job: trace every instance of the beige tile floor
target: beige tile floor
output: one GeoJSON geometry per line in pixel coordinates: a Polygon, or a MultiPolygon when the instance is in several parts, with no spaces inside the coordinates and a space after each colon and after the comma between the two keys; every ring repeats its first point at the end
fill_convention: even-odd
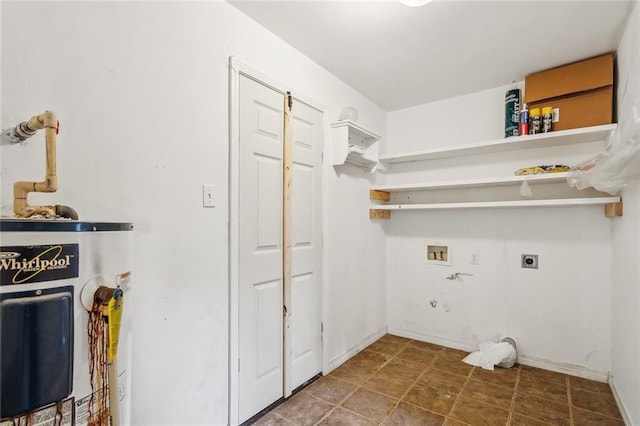
{"type": "Polygon", "coordinates": [[[461,361],[467,354],[461,351],[390,335],[386,335],[328,375],[320,379],[262,417],[254,424],[261,425],[444,425],[513,425],[526,426],[549,425],[624,425],[609,386],[602,383],[530,367],[517,365],[510,369],[498,369],[490,371],[468,365],[461,361]]]}

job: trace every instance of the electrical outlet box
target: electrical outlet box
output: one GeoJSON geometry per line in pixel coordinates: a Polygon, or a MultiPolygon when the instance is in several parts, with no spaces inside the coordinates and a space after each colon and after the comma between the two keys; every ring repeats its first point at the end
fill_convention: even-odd
{"type": "Polygon", "coordinates": [[[538,255],[530,254],[522,254],[521,257],[521,268],[538,269],[538,255]]]}

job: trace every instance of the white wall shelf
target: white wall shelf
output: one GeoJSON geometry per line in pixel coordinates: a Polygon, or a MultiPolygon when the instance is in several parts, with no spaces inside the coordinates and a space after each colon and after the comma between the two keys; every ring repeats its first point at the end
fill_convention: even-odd
{"type": "MultiPolygon", "coordinates": [[[[557,198],[543,199],[527,199],[491,201],[472,201],[450,202],[418,203],[380,204],[371,207],[369,217],[373,219],[389,219],[391,211],[412,210],[475,209],[479,208],[554,207],[585,206],[605,205],[605,217],[622,217],[622,202],[620,196],[602,196],[557,198]]],[[[383,202],[390,201],[392,192],[415,191],[424,191],[442,189],[460,189],[484,186],[513,186],[524,181],[521,176],[517,176],[518,179],[484,179],[486,185],[482,184],[479,180],[474,180],[450,182],[437,182],[421,185],[398,185],[394,188],[385,187],[389,190],[383,190],[377,187],[370,191],[370,199],[383,202]]],[[[538,179],[527,183],[561,183],[560,176],[551,176],[547,179],[538,179]]],[[[573,190],[567,186],[567,190],[573,190]]],[[[567,173],[557,173],[565,175],[567,173]]]]}
{"type": "Polygon", "coordinates": [[[611,124],[531,135],[498,139],[462,145],[443,147],[397,154],[380,155],[379,161],[387,164],[438,159],[512,151],[523,149],[537,148],[593,142],[606,140],[618,124],[611,124]]]}
{"type": "Polygon", "coordinates": [[[559,199],[527,200],[493,201],[471,202],[449,203],[419,204],[392,204],[376,206],[375,210],[423,210],[454,209],[488,208],[511,207],[533,207],[574,206],[605,205],[613,203],[617,203],[621,201],[620,197],[616,196],[610,197],[571,198],[559,199]]]}
{"type": "MultiPolygon", "coordinates": [[[[526,182],[533,185],[554,184],[562,186],[561,192],[551,198],[537,199],[485,200],[480,201],[464,199],[454,202],[447,202],[392,204],[380,204],[370,208],[370,218],[389,219],[391,210],[425,210],[524,207],[582,206],[605,205],[605,217],[622,216],[622,203],[620,197],[597,192],[588,197],[576,197],[577,191],[564,183],[569,173],[563,172],[517,176],[508,176],[414,183],[374,186],[370,192],[370,199],[385,203],[391,201],[391,194],[399,192],[424,192],[442,190],[462,190],[472,188],[483,188],[516,186],[526,182]]],[[[529,148],[543,148],[553,146],[605,141],[618,124],[605,125],[554,132],[543,134],[509,138],[394,155],[380,156],[380,162],[393,163],[439,159],[499,152],[506,152],[529,148]]]]}
{"type": "Polygon", "coordinates": [[[559,172],[555,173],[537,174],[532,175],[512,176],[508,176],[488,178],[470,179],[417,183],[394,185],[388,185],[376,186],[371,189],[375,191],[394,192],[402,192],[426,190],[447,189],[457,189],[479,187],[504,186],[516,186],[522,184],[523,180],[529,183],[558,183],[566,180],[568,173],[564,172],[559,172]]]}
{"type": "Polygon", "coordinates": [[[332,128],[333,157],[332,165],[341,165],[346,163],[350,163],[360,167],[370,172],[374,171],[378,163],[378,141],[381,137],[376,134],[356,123],[349,120],[343,120],[331,124],[332,128]]]}

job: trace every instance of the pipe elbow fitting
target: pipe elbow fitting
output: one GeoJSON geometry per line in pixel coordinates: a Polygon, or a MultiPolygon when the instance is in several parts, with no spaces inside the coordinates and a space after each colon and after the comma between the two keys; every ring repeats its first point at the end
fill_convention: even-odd
{"type": "Polygon", "coordinates": [[[60,217],[69,219],[74,220],[78,220],[78,215],[75,209],[72,208],[68,206],[60,205],[56,205],[55,208],[56,215],[60,217]]]}
{"type": "Polygon", "coordinates": [[[34,188],[34,192],[56,192],[58,187],[57,176],[47,176],[45,181],[41,182],[35,183],[34,188]]]}
{"type": "Polygon", "coordinates": [[[46,128],[51,128],[55,129],[57,126],[57,121],[55,113],[51,111],[45,111],[44,113],[34,116],[26,122],[26,126],[30,131],[34,132],[41,129],[46,128]]]}

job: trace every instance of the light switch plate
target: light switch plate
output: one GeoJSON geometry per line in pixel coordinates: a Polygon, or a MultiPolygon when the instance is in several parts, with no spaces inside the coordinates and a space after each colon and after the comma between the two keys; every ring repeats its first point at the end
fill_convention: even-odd
{"type": "Polygon", "coordinates": [[[202,193],[203,201],[202,199],[203,205],[203,207],[211,208],[215,207],[214,190],[214,186],[210,184],[203,184],[202,189],[203,189],[202,193]]]}

